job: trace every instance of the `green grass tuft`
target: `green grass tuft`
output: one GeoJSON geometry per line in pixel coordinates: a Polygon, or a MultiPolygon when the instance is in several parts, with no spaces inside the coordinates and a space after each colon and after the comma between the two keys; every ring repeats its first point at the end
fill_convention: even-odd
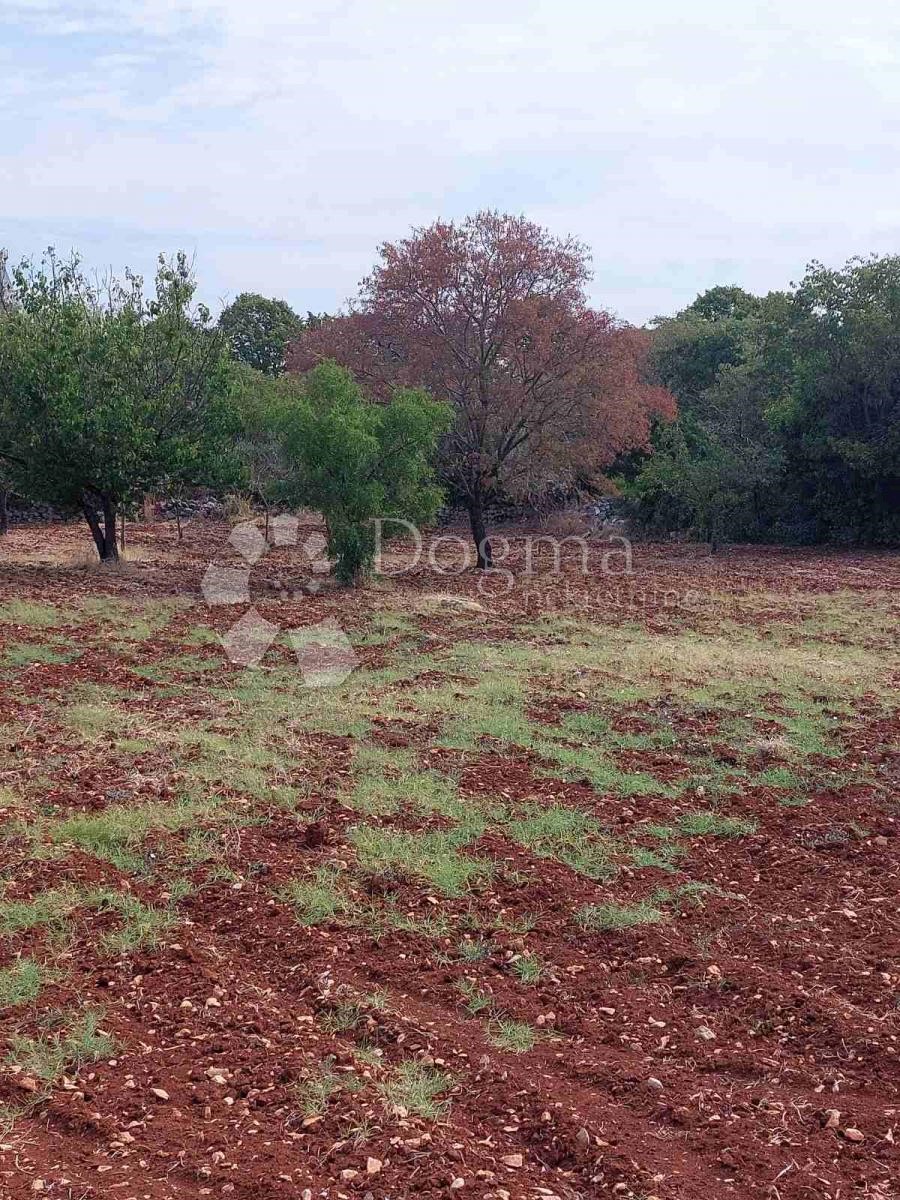
{"type": "Polygon", "coordinates": [[[665,914],[661,909],[647,902],[639,902],[632,904],[607,903],[582,907],[576,915],[576,922],[583,928],[589,931],[612,931],[659,923],[665,920],[665,914]]]}
{"type": "Polygon", "coordinates": [[[450,1089],[454,1082],[452,1076],[413,1060],[406,1060],[398,1065],[389,1077],[380,1084],[380,1090],[387,1104],[392,1108],[399,1108],[429,1120],[437,1120],[449,1110],[449,1100],[438,1100],[441,1093],[450,1089]]]}

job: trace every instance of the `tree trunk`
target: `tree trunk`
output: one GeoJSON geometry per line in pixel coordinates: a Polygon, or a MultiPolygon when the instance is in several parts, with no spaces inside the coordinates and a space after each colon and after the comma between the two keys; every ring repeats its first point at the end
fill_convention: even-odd
{"type": "Polygon", "coordinates": [[[8,499],[9,493],[9,489],[0,485],[0,536],[7,534],[9,530],[8,499]]]}
{"type": "Polygon", "coordinates": [[[479,569],[489,569],[493,567],[492,551],[490,542],[487,536],[484,513],[483,494],[479,491],[468,499],[468,505],[471,530],[477,554],[477,565],[479,569]]]}
{"type": "Polygon", "coordinates": [[[104,552],[101,556],[103,561],[118,561],[119,553],[116,534],[117,508],[115,501],[105,494],[102,498],[102,505],[104,520],[104,552]]]}
{"type": "Polygon", "coordinates": [[[180,501],[176,500],[174,506],[176,521],[177,535],[177,539],[180,543],[183,539],[183,533],[181,521],[180,505],[180,501]]]}
{"type": "Polygon", "coordinates": [[[116,538],[116,503],[107,496],[100,497],[103,514],[103,522],[102,526],[96,509],[87,493],[82,493],[81,502],[82,511],[91,531],[99,557],[103,561],[118,561],[119,556],[116,538]]]}
{"type": "Polygon", "coordinates": [[[126,517],[124,511],[121,516],[120,529],[120,552],[124,555],[126,548],[126,517]]]}

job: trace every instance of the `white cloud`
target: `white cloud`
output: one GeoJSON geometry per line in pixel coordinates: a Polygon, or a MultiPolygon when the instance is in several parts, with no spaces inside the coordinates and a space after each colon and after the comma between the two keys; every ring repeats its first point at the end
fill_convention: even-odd
{"type": "Polygon", "coordinates": [[[488,205],[527,212],[561,232],[575,232],[594,247],[597,299],[637,320],[684,303],[701,286],[732,280],[758,288],[782,286],[814,255],[833,260],[896,242],[895,106],[900,96],[900,16],[874,0],[839,9],[803,1],[725,6],[714,2],[647,0],[640,6],[612,6],[574,0],[441,0],[435,3],[314,0],[290,8],[280,0],[224,0],[52,3],[45,0],[8,0],[0,5],[0,24],[12,37],[0,79],[0,236],[18,253],[38,251],[51,236],[83,234],[86,255],[119,265],[135,247],[196,249],[203,290],[211,299],[248,288],[284,295],[300,307],[338,304],[371,265],[378,241],[402,235],[410,225],[488,205]]]}

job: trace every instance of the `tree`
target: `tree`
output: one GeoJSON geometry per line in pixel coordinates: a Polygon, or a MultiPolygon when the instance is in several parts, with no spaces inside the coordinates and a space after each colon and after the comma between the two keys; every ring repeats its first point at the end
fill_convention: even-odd
{"type": "Polygon", "coordinates": [[[232,396],[239,422],[239,433],[236,440],[236,450],[244,469],[244,482],[249,496],[264,507],[266,518],[266,537],[268,533],[270,504],[290,476],[290,467],[285,456],[282,437],[286,417],[304,396],[302,380],[290,375],[268,376],[241,363],[236,363],[232,378],[232,396]]]}
{"type": "Polygon", "coordinates": [[[287,369],[301,372],[327,357],[342,362],[378,398],[397,385],[421,386],[453,406],[454,420],[441,448],[441,476],[467,506],[480,568],[493,565],[484,512],[489,500],[503,492],[526,491],[552,474],[565,481],[595,477],[625,448],[648,441],[653,414],[675,415],[672,399],[662,388],[648,385],[641,373],[639,335],[617,325],[607,314],[589,309],[584,290],[590,275],[587,251],[575,238],[558,239],[524,218],[482,211],[459,224],[438,222],[401,242],[381,246],[379,264],[361,286],[359,302],[349,314],[301,335],[288,352],[287,369]]]}
{"type": "MultiPolygon", "coordinates": [[[[286,409],[282,421],[283,448],[291,472],[282,491],[289,500],[320,509],[326,521],[329,555],[336,560],[336,576],[343,582],[352,582],[373,563],[376,547],[375,519],[399,518],[413,522],[432,520],[442,499],[431,463],[441,434],[449,424],[449,410],[420,391],[398,388],[383,405],[373,404],[364,399],[350,373],[333,362],[323,362],[303,379],[302,394],[286,409]]],[[[385,537],[400,530],[396,524],[382,527],[385,537]]]]}
{"type": "Polygon", "coordinates": [[[798,500],[809,512],[815,538],[854,542],[871,541],[895,544],[900,540],[900,256],[850,260],[842,270],[832,270],[813,262],[794,294],[798,318],[794,335],[795,373],[791,391],[775,414],[787,450],[789,470],[797,485],[798,500]]]}
{"type": "Polygon", "coordinates": [[[224,480],[237,469],[231,445],[237,422],[229,398],[229,360],[203,306],[191,307],[195,284],[184,254],[170,264],[160,259],[153,296],[145,298],[141,278],[128,275],[124,282],[110,281],[102,290],[87,283],[75,260],[62,263],[51,251],[40,268],[21,267],[14,276],[19,305],[0,325],[0,375],[6,382],[9,420],[0,434],[0,457],[8,464],[18,489],[25,494],[82,509],[102,561],[118,558],[116,531],[119,511],[169,480],[204,482],[224,480]]]}
{"type": "Polygon", "coordinates": [[[767,451],[759,446],[749,446],[743,453],[687,415],[674,424],[656,430],[653,451],[635,480],[624,487],[625,494],[631,499],[636,517],[650,530],[683,529],[708,542],[714,554],[722,539],[738,530],[752,529],[758,516],[758,493],[766,494],[771,482],[773,466],[767,451]]]}
{"type": "MultiPolygon", "coordinates": [[[[276,376],[282,372],[287,345],[300,333],[305,323],[284,300],[266,298],[258,293],[242,293],[221,312],[218,324],[233,357],[248,366],[267,375],[276,376]]],[[[316,322],[321,319],[310,314],[310,319],[316,322]]]]}
{"type": "Polygon", "coordinates": [[[636,501],[637,517],[652,528],[686,529],[715,542],[726,537],[752,539],[770,536],[783,517],[783,449],[770,417],[771,408],[790,388],[793,375],[791,340],[793,301],[783,292],[757,298],[736,287],[718,287],[708,290],[675,317],[655,320],[648,362],[660,381],[670,388],[678,401],[679,421],[670,429],[657,428],[652,439],[652,452],[627,490],[636,501]]]}

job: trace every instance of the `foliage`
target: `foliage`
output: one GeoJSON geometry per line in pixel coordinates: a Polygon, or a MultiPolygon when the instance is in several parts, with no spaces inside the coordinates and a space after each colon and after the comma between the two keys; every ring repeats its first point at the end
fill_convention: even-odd
{"type": "Polygon", "coordinates": [[[141,278],[127,274],[124,281],[110,280],[102,289],[87,282],[76,261],[62,262],[50,251],[39,269],[25,265],[15,273],[19,306],[0,321],[0,370],[6,383],[9,411],[0,438],[0,454],[11,467],[17,487],[28,495],[83,509],[102,559],[117,558],[116,523],[119,510],[170,480],[207,483],[228,477],[236,468],[230,446],[236,422],[229,400],[229,367],[220,336],[211,328],[206,308],[192,306],[195,284],[184,254],[170,264],[160,258],[153,296],[145,297],[141,278]]]}
{"type": "Polygon", "coordinates": [[[852,260],[840,271],[813,263],[793,292],[754,297],[736,288],[712,288],[674,318],[656,321],[649,361],[657,376],[678,398],[680,417],[677,427],[654,431],[652,456],[637,465],[625,485],[641,522],[651,528],[686,529],[715,541],[720,538],[896,542],[900,535],[900,347],[900,256],[852,260]]]}
{"type": "Polygon", "coordinates": [[[796,374],[790,396],[780,412],[772,413],[786,444],[789,473],[796,479],[798,501],[809,514],[810,536],[816,540],[900,542],[900,273],[900,255],[851,260],[840,272],[813,262],[797,290],[796,374]]]}
{"type": "Polygon", "coordinates": [[[270,376],[278,376],[282,371],[288,345],[305,328],[317,328],[326,319],[325,315],[308,314],[305,320],[297,315],[284,300],[266,298],[258,293],[240,293],[221,313],[218,324],[231,354],[236,360],[257,371],[270,376]]]}
{"type": "Polygon", "coordinates": [[[393,518],[412,522],[432,520],[442,497],[431,465],[438,439],[450,421],[446,407],[430,399],[424,392],[398,388],[384,405],[366,401],[350,373],[332,361],[320,364],[305,377],[302,392],[288,408],[282,423],[283,446],[290,470],[283,494],[323,512],[327,529],[329,555],[336,561],[335,573],[342,582],[351,582],[372,565],[377,547],[375,519],[382,519],[382,537],[387,538],[402,530],[393,518]]]}
{"type": "Polygon", "coordinates": [[[588,252],[575,238],[558,239],[526,219],[484,211],[458,224],[439,222],[398,243],[381,246],[379,263],[363,283],[357,309],[300,338],[288,357],[288,369],[302,371],[326,357],[345,363],[376,396],[400,384],[423,387],[452,403],[455,419],[442,447],[441,468],[445,481],[466,504],[481,567],[491,563],[485,527],[484,506],[501,492],[529,493],[591,481],[622,451],[647,442],[652,414],[673,415],[671,397],[661,388],[647,385],[640,370],[647,339],[638,331],[623,329],[609,315],[589,308],[584,291],[590,276],[588,252]]]}

